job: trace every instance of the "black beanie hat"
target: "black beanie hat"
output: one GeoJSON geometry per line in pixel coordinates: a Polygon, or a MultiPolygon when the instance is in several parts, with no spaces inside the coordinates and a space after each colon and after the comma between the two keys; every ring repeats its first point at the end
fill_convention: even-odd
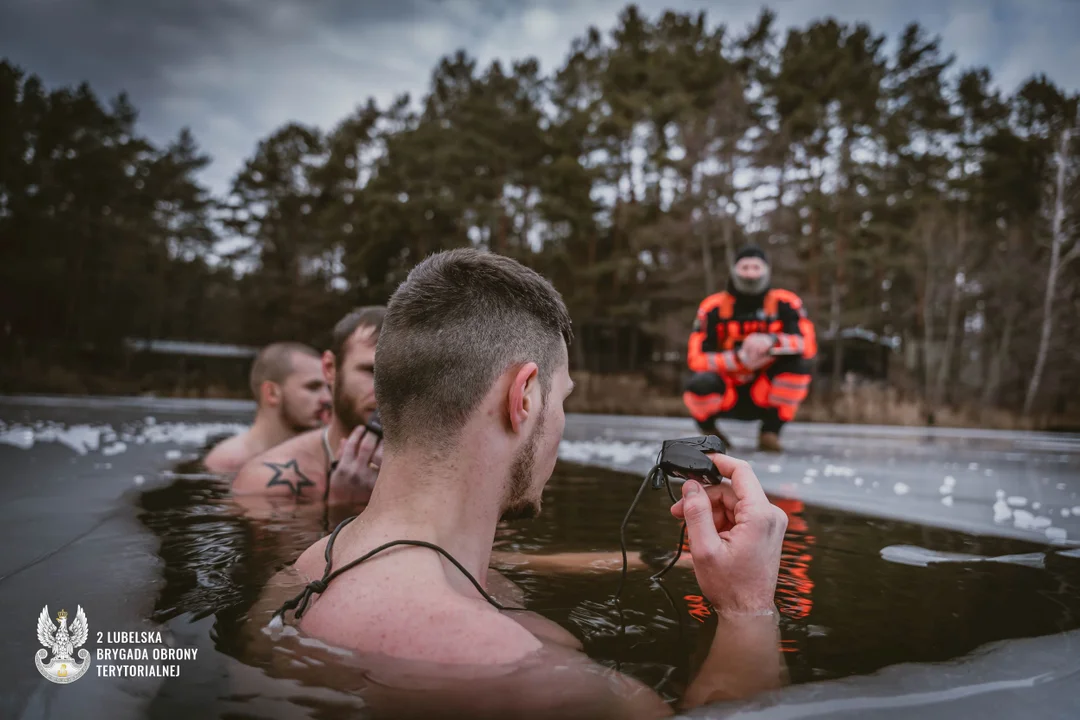
{"type": "Polygon", "coordinates": [[[756,245],[751,245],[745,246],[739,250],[735,257],[735,262],[748,257],[755,257],[760,259],[769,265],[767,257],[763,249],[756,245]]]}

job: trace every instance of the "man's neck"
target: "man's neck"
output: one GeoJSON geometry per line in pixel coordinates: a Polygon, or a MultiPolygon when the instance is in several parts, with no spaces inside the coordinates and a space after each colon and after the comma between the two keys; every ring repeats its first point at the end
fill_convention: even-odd
{"type": "Polygon", "coordinates": [[[332,460],[336,460],[340,457],[341,445],[350,433],[346,429],[338,417],[333,415],[328,426],[327,439],[332,456],[332,460]]]}
{"type": "MultiPolygon", "coordinates": [[[[481,585],[485,585],[495,531],[501,512],[503,479],[499,477],[501,464],[488,458],[477,458],[475,453],[460,452],[434,463],[424,458],[387,456],[384,461],[379,479],[353,541],[361,544],[386,542],[399,539],[421,540],[438,545],[464,566],[481,585]]],[[[451,587],[471,597],[476,593],[469,581],[448,563],[444,562],[451,587]]],[[[473,443],[462,442],[459,447],[476,447],[473,443]]]]}

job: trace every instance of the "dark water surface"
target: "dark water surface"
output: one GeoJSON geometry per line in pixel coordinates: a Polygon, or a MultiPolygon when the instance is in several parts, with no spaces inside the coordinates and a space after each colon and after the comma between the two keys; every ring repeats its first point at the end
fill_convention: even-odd
{"type": "MultiPolygon", "coordinates": [[[[1080,628],[1080,559],[1043,545],[971,535],[804,506],[799,501],[775,500],[790,515],[777,599],[781,611],[782,651],[793,684],[866,675],[897,664],[949,662],[994,641],[1052,635],[1080,628]]],[[[164,682],[151,707],[151,716],[307,717],[355,717],[364,704],[351,686],[334,681],[294,658],[298,682],[289,681],[288,663],[273,662],[271,644],[252,642],[252,624],[264,624],[253,608],[267,581],[349,513],[313,505],[290,508],[237,505],[217,481],[193,478],[141,494],[140,521],[159,538],[164,580],[153,615],[187,645],[200,647],[199,670],[164,682]],[[238,684],[238,667],[250,676],[238,684]]],[[[711,612],[689,570],[677,567],[658,585],[644,571],[630,573],[620,608],[610,603],[619,581],[618,572],[586,566],[555,571],[506,568],[502,572],[524,590],[526,607],[563,626],[580,639],[592,660],[640,679],[671,703],[681,696],[696,666],[699,644],[707,639],[711,612]]],[[[561,462],[545,493],[541,518],[502,525],[497,535],[497,550],[533,554],[618,552],[618,529],[641,478],[561,462]]],[[[670,515],[666,492],[646,494],[627,532],[630,551],[665,551],[675,546],[680,528],[670,515]]]]}

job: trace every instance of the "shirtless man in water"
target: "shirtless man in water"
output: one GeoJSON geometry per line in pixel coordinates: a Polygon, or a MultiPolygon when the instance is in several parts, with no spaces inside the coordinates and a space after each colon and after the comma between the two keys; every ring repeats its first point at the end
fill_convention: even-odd
{"type": "Polygon", "coordinates": [[[251,369],[250,384],[257,406],[254,422],[248,430],[225,440],[215,446],[203,461],[209,471],[221,474],[235,473],[251,458],[303,432],[319,427],[321,415],[330,402],[329,389],[323,375],[319,353],[311,347],[299,343],[283,342],[269,345],[258,353],[251,369]]]}
{"type": "Polygon", "coordinates": [[[244,465],[231,485],[234,494],[298,500],[324,500],[331,503],[365,504],[377,479],[382,456],[381,438],[366,428],[376,407],[374,388],[374,356],[385,310],[383,306],[368,306],[353,311],[340,320],[333,330],[331,348],[322,355],[322,372],[332,391],[332,416],[326,427],[301,434],[253,458],[244,465]]]}
{"type": "MultiPolygon", "coordinates": [[[[364,512],[309,548],[272,585],[284,590],[287,574],[303,593],[287,603],[280,618],[310,639],[378,659],[377,669],[403,662],[415,674],[418,668],[484,668],[482,682],[524,666],[534,667],[550,643],[578,645],[566,631],[534,614],[496,609],[483,589],[499,518],[535,516],[540,510],[542,491],[553,470],[565,422],[563,402],[572,390],[567,353],[572,327],[561,297],[545,279],[511,259],[465,248],[437,254],[419,264],[390,299],[379,341],[375,390],[385,431],[385,456],[378,483],[364,512]],[[382,545],[400,540],[421,541],[429,546],[393,546],[358,564],[353,563],[382,545]]],[[[707,657],[683,697],[684,708],[777,687],[784,677],[774,596],[786,522],[784,511],[769,503],[748,463],[725,456],[712,456],[726,482],[708,488],[689,480],[671,514],[687,522],[694,571],[703,593],[717,609],[717,628],[707,657]]],[[[520,687],[484,692],[459,681],[423,709],[419,693],[404,692],[388,703],[397,710],[445,716],[459,700],[463,716],[570,716],[655,717],[670,715],[672,710],[651,690],[624,675],[564,658],[550,664],[546,681],[522,679],[520,687]]]]}

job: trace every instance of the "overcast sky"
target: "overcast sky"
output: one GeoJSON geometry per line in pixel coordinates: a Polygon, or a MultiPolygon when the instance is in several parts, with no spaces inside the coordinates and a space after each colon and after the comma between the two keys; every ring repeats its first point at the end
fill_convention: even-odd
{"type": "MultiPolygon", "coordinates": [[[[157,142],[166,142],[184,126],[191,127],[201,145],[216,160],[203,179],[220,193],[260,138],[287,121],[295,120],[328,129],[371,95],[382,105],[401,92],[424,93],[430,73],[439,58],[462,47],[482,61],[537,56],[546,72],[562,63],[572,40],[592,25],[609,30],[626,2],[607,0],[0,0],[0,54],[55,86],[87,80],[100,95],[112,96],[125,89],[141,113],[140,129],[157,142]]],[[[1080,0],[773,0],[780,27],[797,26],[830,14],[846,21],[863,20],[892,38],[912,19],[942,37],[944,51],[955,53],[961,66],[988,65],[1001,88],[1009,92],[1032,73],[1042,72],[1072,92],[1080,88],[1080,0]]],[[[731,0],[642,0],[638,4],[651,18],[664,9],[707,10],[710,24],[723,23],[740,33],[759,12],[761,4],[731,0]]]]}

